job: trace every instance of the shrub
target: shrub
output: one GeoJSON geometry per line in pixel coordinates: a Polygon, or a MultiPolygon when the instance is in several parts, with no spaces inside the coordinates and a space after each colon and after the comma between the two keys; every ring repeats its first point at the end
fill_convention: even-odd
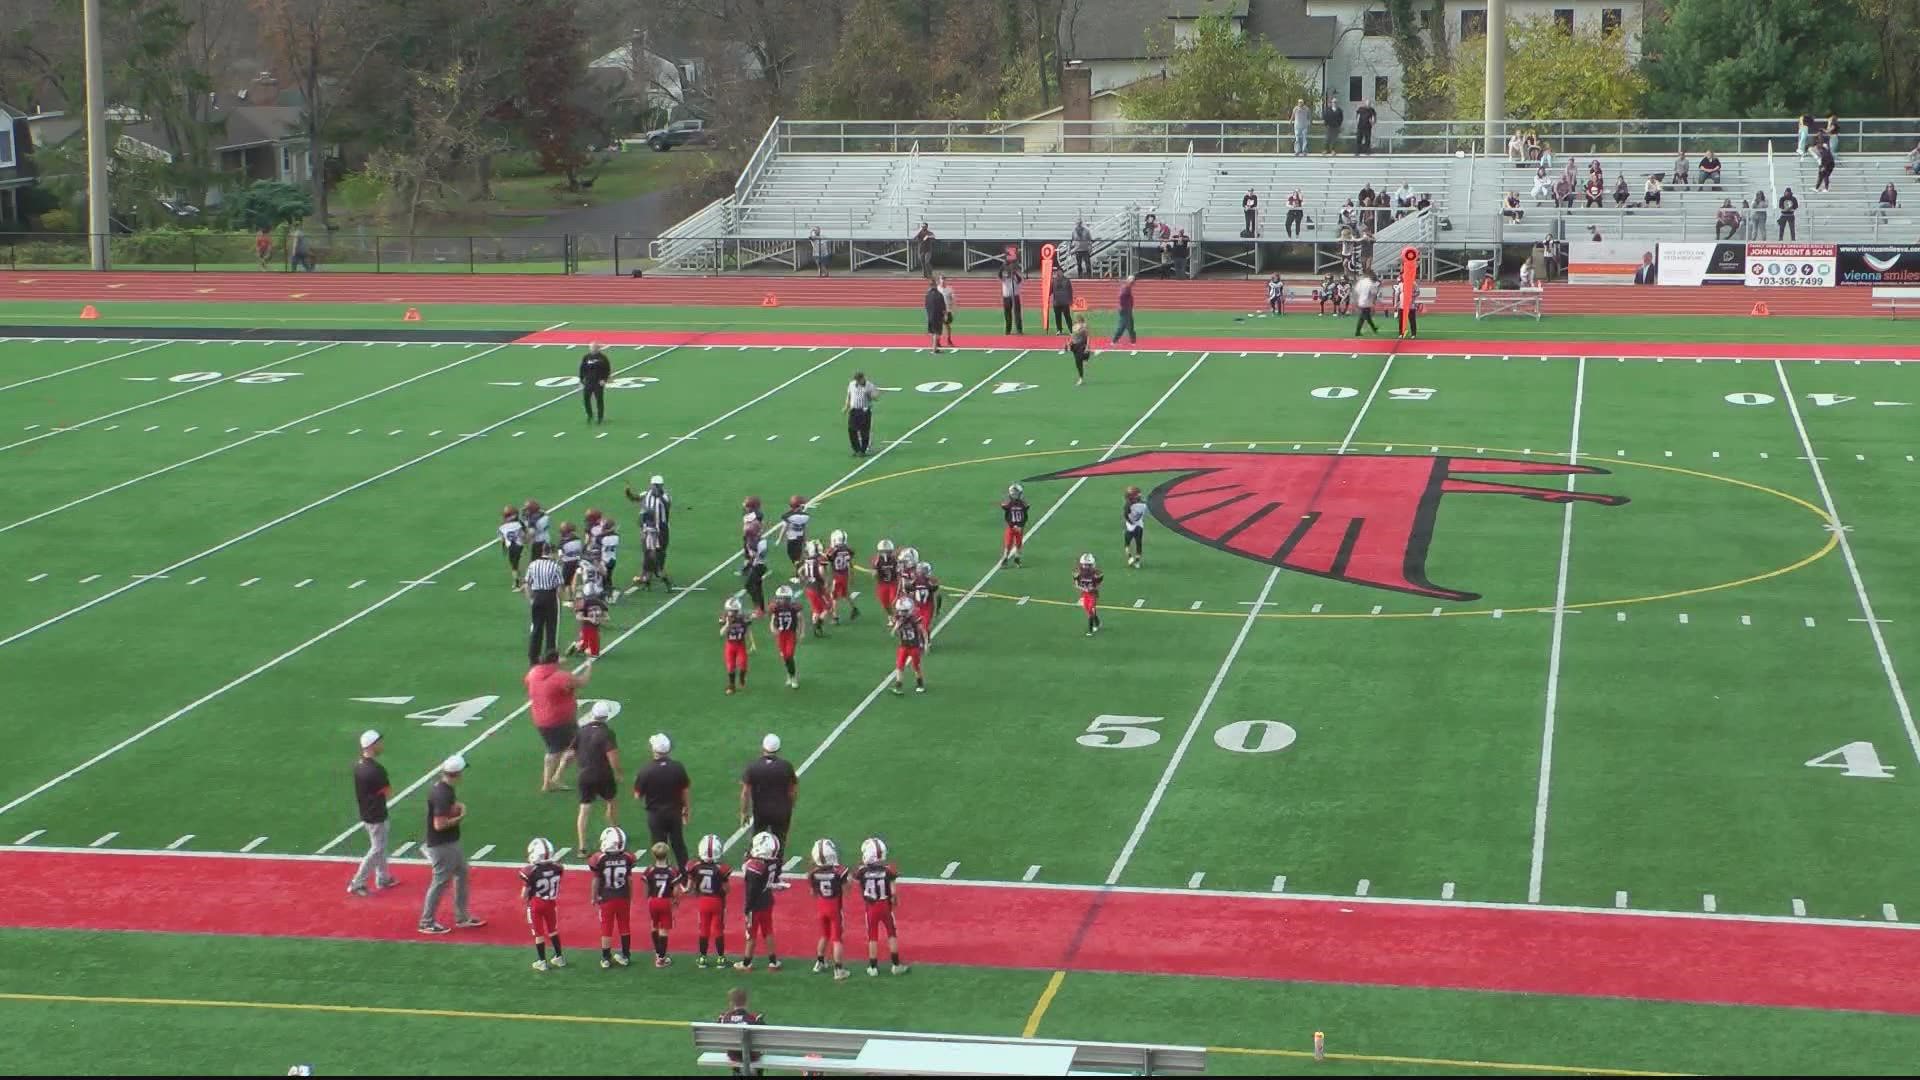
{"type": "Polygon", "coordinates": [[[253,259],[253,238],[250,234],[219,232],[201,229],[159,229],[113,238],[113,255],[115,263],[142,265],[189,265],[215,263],[247,263],[253,259]]]}
{"type": "Polygon", "coordinates": [[[40,214],[38,220],[38,227],[42,232],[59,233],[72,233],[78,231],[74,215],[70,211],[63,209],[52,209],[40,214]]]}

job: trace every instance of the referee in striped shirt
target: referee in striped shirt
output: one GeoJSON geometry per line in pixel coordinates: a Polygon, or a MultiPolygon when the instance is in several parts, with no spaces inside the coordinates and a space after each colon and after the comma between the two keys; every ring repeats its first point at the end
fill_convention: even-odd
{"type": "Polygon", "coordinates": [[[649,516],[658,528],[659,541],[657,569],[664,577],[670,537],[669,526],[671,507],[671,497],[664,484],[664,476],[656,474],[651,477],[646,491],[636,494],[629,485],[625,491],[626,498],[639,505],[643,527],[649,516]]]}
{"type": "Polygon", "coordinates": [[[536,664],[544,653],[555,651],[559,613],[558,593],[565,579],[559,562],[553,558],[550,547],[546,543],[536,542],[532,546],[533,557],[523,581],[522,589],[530,604],[530,635],[528,645],[529,666],[536,664]]]}

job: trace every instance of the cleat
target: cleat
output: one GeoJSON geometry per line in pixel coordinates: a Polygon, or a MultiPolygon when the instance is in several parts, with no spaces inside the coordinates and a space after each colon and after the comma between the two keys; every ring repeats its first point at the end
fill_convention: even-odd
{"type": "Polygon", "coordinates": [[[789,677],[786,681],[787,686],[792,689],[797,689],[799,685],[796,677],[789,677]]]}
{"type": "Polygon", "coordinates": [[[715,966],[717,970],[726,970],[731,966],[724,956],[717,957],[715,966]]]}
{"type": "Polygon", "coordinates": [[[532,962],[531,967],[537,972],[545,972],[549,970],[549,962],[543,959],[532,962]]]}
{"type": "Polygon", "coordinates": [[[874,964],[870,964],[865,968],[866,974],[870,977],[877,977],[879,973],[878,967],[874,964]]]}
{"type": "Polygon", "coordinates": [[[630,966],[631,960],[629,956],[625,954],[615,954],[612,962],[623,968],[630,966]]]}
{"type": "Polygon", "coordinates": [[[735,692],[735,688],[730,685],[725,688],[725,695],[733,695],[735,692]]]}
{"type": "Polygon", "coordinates": [[[661,969],[670,967],[673,961],[670,957],[656,957],[654,961],[654,968],[661,969]]]}
{"type": "Polygon", "coordinates": [[[357,884],[350,884],[347,888],[347,893],[352,896],[363,897],[368,896],[368,890],[365,885],[357,884]]]}
{"type": "Polygon", "coordinates": [[[612,961],[606,958],[602,958],[599,963],[599,966],[604,970],[610,970],[612,966],[612,961]]]}
{"type": "Polygon", "coordinates": [[[890,688],[893,695],[903,695],[904,691],[900,684],[896,683],[890,688]]]}
{"type": "Polygon", "coordinates": [[[456,920],[455,926],[462,929],[474,929],[483,927],[488,924],[484,919],[470,916],[456,920]]]}
{"type": "Polygon", "coordinates": [[[549,962],[551,967],[556,968],[565,968],[567,965],[564,955],[555,954],[549,962]]]}
{"type": "Polygon", "coordinates": [[[827,969],[825,962],[822,960],[816,960],[812,967],[812,973],[817,974],[824,973],[827,969]]]}
{"type": "Polygon", "coordinates": [[[911,965],[901,964],[893,964],[890,969],[892,975],[903,975],[908,973],[911,969],[911,965]]]}
{"type": "Polygon", "coordinates": [[[767,966],[769,971],[780,971],[783,966],[781,962],[777,960],[770,960],[767,966]]]}
{"type": "Polygon", "coordinates": [[[916,685],[915,693],[926,693],[926,687],[922,684],[919,685],[916,685]]]}
{"type": "Polygon", "coordinates": [[[845,981],[849,976],[849,972],[843,968],[836,968],[833,973],[833,977],[834,981],[845,981]]]}
{"type": "Polygon", "coordinates": [[[399,879],[390,876],[379,880],[376,884],[381,889],[389,889],[399,886],[399,879]]]}
{"type": "Polygon", "coordinates": [[[744,960],[733,963],[730,968],[735,971],[749,973],[753,971],[753,965],[749,962],[744,960]]]}
{"type": "Polygon", "coordinates": [[[424,935],[444,935],[450,933],[450,929],[441,924],[435,923],[422,924],[417,927],[418,932],[424,935]]]}
{"type": "Polygon", "coordinates": [[[705,954],[699,956],[696,962],[696,967],[703,970],[708,967],[708,958],[705,954]]]}

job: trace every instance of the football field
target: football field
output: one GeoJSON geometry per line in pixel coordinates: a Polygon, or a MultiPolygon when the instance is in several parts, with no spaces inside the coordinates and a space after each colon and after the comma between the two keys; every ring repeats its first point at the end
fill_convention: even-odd
{"type": "MultiPolygon", "coordinates": [[[[694,780],[691,836],[717,833],[739,853],[737,775],[772,731],[802,774],[794,839],[885,837],[903,873],[909,978],[823,985],[797,964],[752,984],[777,1022],[1209,1044],[1219,1070],[1898,1071],[1920,1054],[1920,978],[1853,970],[1920,948],[1920,738],[1911,701],[1920,627],[1920,368],[1888,360],[1533,355],[1428,353],[1417,340],[1390,351],[1120,348],[1096,356],[1084,385],[1047,335],[940,354],[881,344],[653,344],[586,308],[394,341],[337,320],[263,336],[72,338],[35,331],[0,341],[0,562],[8,576],[0,648],[9,705],[0,796],[0,864],[13,880],[0,953],[0,1019],[23,1039],[20,1069],[259,1071],[312,1060],[321,1073],[476,1069],[586,1024],[619,1025],[654,1073],[688,1066],[684,1021],[717,1012],[724,978],[691,968],[618,974],[647,986],[608,992],[601,971],[531,974],[506,870],[493,879],[486,946],[409,939],[425,865],[403,865],[403,888],[368,900],[342,895],[360,850],[349,775],[361,729],[384,732],[397,847],[418,845],[433,768],[451,752],[467,756],[465,850],[481,864],[513,864],[533,836],[573,845],[573,798],[538,792],[539,749],[524,707],[525,610],[493,532],[501,506],[537,497],[559,523],[601,508],[638,536],[622,487],[661,473],[675,498],[668,589],[634,590],[616,603],[588,694],[614,702],[629,777],[651,732],[668,732],[694,780]],[[871,605],[799,646],[799,689],[789,689],[763,630],[746,694],[725,697],[716,614],[738,587],[740,503],[810,500],[817,534],[845,529],[863,563],[881,538],[916,547],[944,584],[922,695],[888,695],[894,653],[871,605]],[[1776,970],[1776,985],[1682,991],[1620,977],[1591,986],[1554,984],[1552,968],[1595,964],[1567,939],[1511,980],[1440,963],[1406,975],[1409,952],[1470,955],[1483,946],[1445,919],[1550,913],[1610,926],[1660,926],[1657,951],[1694,933],[1816,934],[1830,971],[1776,970]],[[1416,912],[1439,921],[1397,945],[1330,930],[1311,969],[1263,960],[1211,906],[1292,901],[1322,912],[1416,912]],[[614,342],[605,426],[582,422],[570,334],[614,342]],[[882,387],[870,456],[850,454],[839,406],[856,370],[882,387]],[[1081,939],[1126,898],[1164,904],[1127,949],[1081,939]],[[1002,567],[1000,501],[1017,481],[1034,507],[1023,565],[1002,567]],[[1141,568],[1121,557],[1122,492],[1135,484],[1152,508],[1141,568]],[[1071,576],[1083,551],[1103,567],[1102,633],[1088,637],[1071,576]],[[298,927],[243,917],[280,873],[300,882],[298,927]],[[1089,897],[1085,924],[1040,942],[1032,904],[1089,897]],[[342,1042],[447,1044],[442,1058],[340,1054],[342,1042]],[[132,1023],[153,1042],[83,1057],[70,1045],[132,1023]],[[233,919],[191,910],[196,882],[233,894],[233,919]],[[1302,1051],[1316,1028],[1346,1057],[1317,1065],[1302,1051]],[[108,894],[66,894],[65,867],[108,894]],[[932,923],[967,896],[951,937],[932,923]]],[[[1296,908],[1249,908],[1245,923],[1284,938],[1296,908]]],[[[1807,342],[1846,347],[1848,324],[1806,319],[1807,342]]],[[[192,306],[153,307],[128,322],[192,326],[192,306]]],[[[1430,337],[1474,337],[1473,322],[1436,319],[1430,337]]],[[[778,316],[742,311],[736,325],[778,333],[778,316]]],[[[587,947],[584,874],[568,897],[587,947]]]]}

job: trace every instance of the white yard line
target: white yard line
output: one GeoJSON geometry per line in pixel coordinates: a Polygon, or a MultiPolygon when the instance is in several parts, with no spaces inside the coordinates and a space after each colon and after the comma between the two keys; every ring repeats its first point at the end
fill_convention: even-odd
{"type": "MultiPolygon", "coordinates": [[[[1541,897],[1549,811],[1551,779],[1564,632],[1575,502],[1570,499],[1564,506],[1552,624],[1531,851],[1528,891],[1528,902],[1537,903],[1541,897]]],[[[1583,413],[1586,357],[1578,360],[1567,461],[1570,465],[1577,464],[1583,413]]],[[[1575,489],[1576,475],[1568,474],[1565,488],[1570,492],[1575,489]]]]}
{"type": "Polygon", "coordinates": [[[1830,519],[1862,613],[1910,746],[1916,757],[1920,759],[1920,729],[1916,728],[1915,718],[1892,658],[1848,536],[1848,528],[1843,524],[1812,443],[1782,362],[1777,360],[1774,364],[1782,393],[1827,513],[1830,519]]]}
{"type": "MultiPolygon", "coordinates": [[[[816,502],[830,495],[877,462],[901,442],[937,420],[981,388],[987,385],[1028,353],[1022,352],[912,428],[901,440],[895,440],[861,462],[815,497],[816,502]]],[[[737,553],[722,560],[688,586],[681,588],[639,622],[623,631],[602,648],[603,656],[695,592],[703,591],[707,582],[727,570],[740,565],[737,553]]],[[[491,725],[458,751],[463,757],[528,710],[529,706],[524,704],[491,725]]],[[[438,772],[427,772],[389,799],[390,807],[431,781],[438,772]]],[[[641,461],[647,460],[728,418],[722,417],[680,438],[671,439],[662,448],[641,461]]],[[[360,826],[355,825],[345,830],[317,850],[323,855],[354,835],[360,826]]],[[[809,371],[833,362],[852,350],[846,348],[809,371]]],[[[585,667],[584,663],[573,670],[577,673],[585,667]]]]}
{"type": "Polygon", "coordinates": [[[0,446],[0,452],[28,445],[53,436],[87,427],[94,424],[213,387],[231,383],[242,377],[275,368],[336,346],[338,342],[329,343],[291,356],[277,358],[271,361],[219,379],[197,383],[184,389],[81,421],[56,427],[28,438],[0,446]]]}
{"type": "MultiPolygon", "coordinates": [[[[497,541],[489,540],[415,581],[408,583],[358,612],[181,708],[69,770],[5,804],[0,804],[0,816],[140,741],[202,705],[332,636],[420,586],[418,582],[435,578],[463,562],[497,547],[497,541]]],[[[753,399],[708,422],[695,431],[705,430],[776,394],[844,355],[844,351],[799,373],[753,399]]],[[[602,486],[610,483],[676,445],[675,441],[650,454],[611,473],[552,505],[549,509],[557,509],[583,498],[602,486]]],[[[504,725],[503,721],[489,729],[489,734],[504,725]]]]}
{"type": "MultiPolygon", "coordinates": [[[[805,774],[886,690],[894,676],[889,672],[829,733],[797,767],[797,773],[805,774]]],[[[1210,354],[1202,353],[1195,361],[1097,460],[1104,461],[1116,454],[1127,442],[1201,366],[1210,354]]],[[[992,566],[931,629],[929,640],[943,631],[974,596],[984,589],[1002,566],[997,559],[992,566]]],[[[1026,533],[1028,537],[1034,536],[1086,481],[1084,477],[1079,479],[1037,519],[1026,533]]],[[[743,837],[746,831],[738,828],[727,840],[725,846],[728,850],[743,837]]]]}
{"type": "MultiPolygon", "coordinates": [[[[1261,892],[1237,890],[1203,890],[1206,896],[1268,901],[1283,905],[1318,902],[1348,906],[1412,907],[1447,910],[1473,910],[1545,912],[1620,918],[1845,927],[1865,933],[1920,932],[1920,922],[1890,922],[1851,918],[1800,917],[1783,915],[1580,906],[1407,897],[1261,892]]],[[[25,837],[13,844],[0,844],[0,856],[15,854],[30,858],[53,854],[109,858],[171,858],[277,862],[316,862],[345,866],[359,863],[360,855],[256,853],[251,850],[268,839],[259,836],[240,852],[50,846],[31,845],[25,837]]],[[[1193,891],[1183,887],[1138,886],[907,877],[900,882],[914,887],[1013,890],[1192,897],[1193,891]]],[[[520,869],[518,861],[473,862],[473,865],[494,869],[520,869]]],[[[425,857],[402,861],[425,866],[425,857]]],[[[45,830],[37,830],[27,835],[38,838],[45,830]]]]}
{"type": "MultiPolygon", "coordinates": [[[[145,575],[0,640],[1,648],[69,618],[141,585],[155,577],[169,574],[238,544],[263,532],[469,442],[515,420],[573,397],[571,392],[555,396],[378,473],[276,517],[193,555],[145,575]]],[[[627,371],[673,351],[668,349],[619,370],[627,371]]]]}
{"type": "Polygon", "coordinates": [[[155,343],[72,367],[0,386],[0,392],[4,392],[103,364],[156,349],[168,343],[166,340],[155,343]]]}
{"type": "Polygon", "coordinates": [[[123,489],[281,432],[297,425],[382,395],[496,352],[508,346],[503,344],[479,353],[474,353],[455,361],[271,428],[94,492],[0,527],[0,534],[123,489]]]}

